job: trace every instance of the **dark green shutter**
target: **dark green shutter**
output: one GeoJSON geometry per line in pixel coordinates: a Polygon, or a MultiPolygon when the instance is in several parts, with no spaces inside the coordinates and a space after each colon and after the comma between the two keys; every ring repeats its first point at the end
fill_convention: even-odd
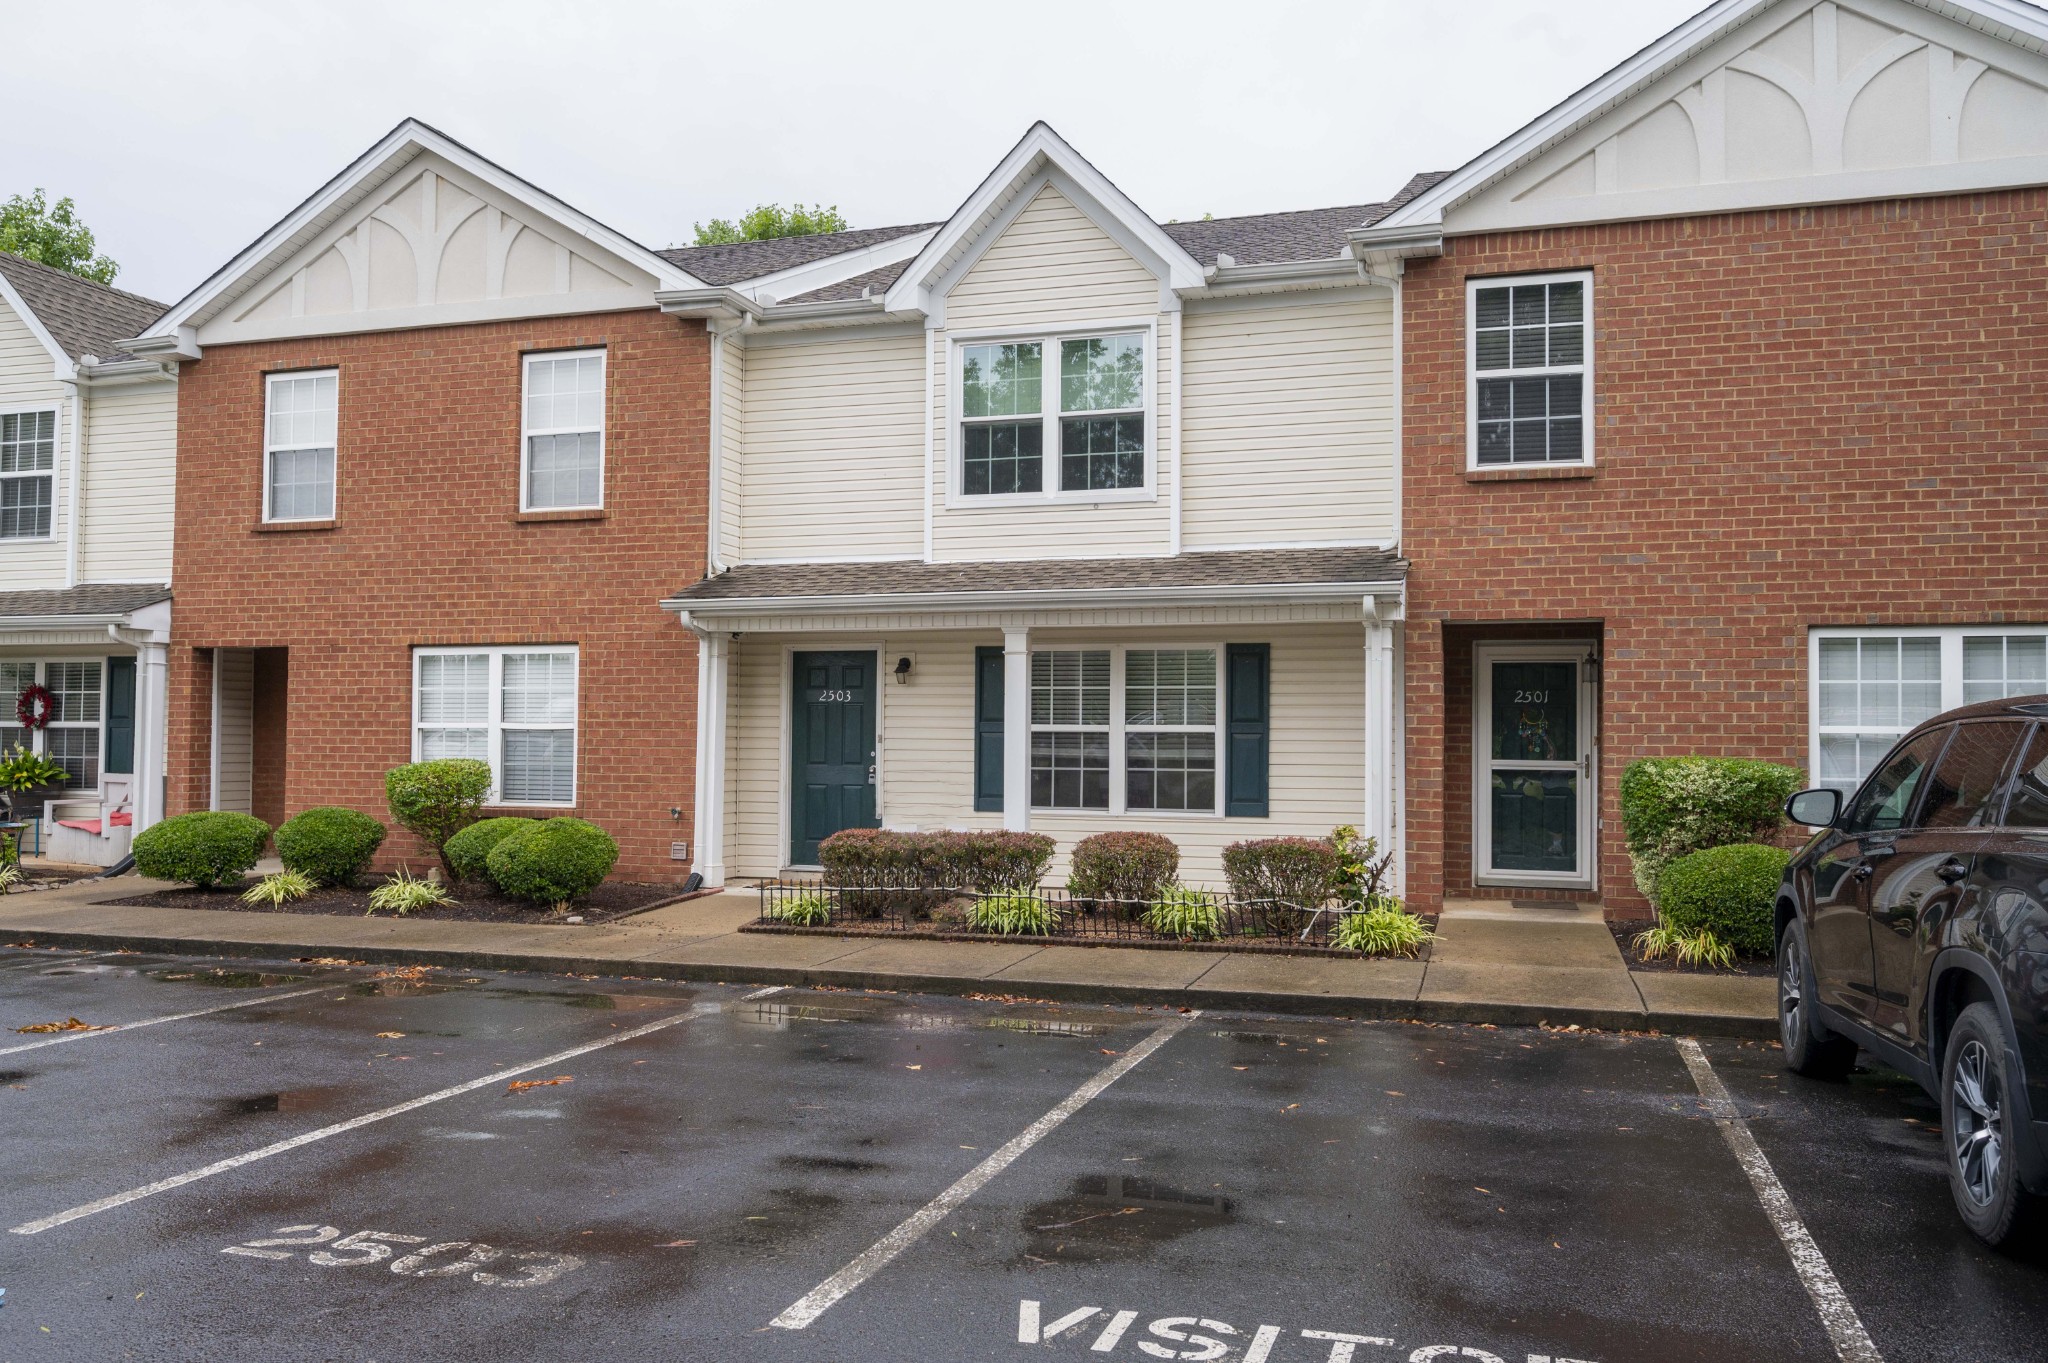
{"type": "Polygon", "coordinates": [[[1266,817],[1269,813],[1269,644],[1232,644],[1227,647],[1227,724],[1226,815],[1240,817],[1266,817]]]}
{"type": "Polygon", "coordinates": [[[105,750],[102,770],[111,773],[133,773],[134,767],[137,668],[134,658],[117,657],[108,660],[107,689],[107,709],[105,723],[105,750]]]}
{"type": "Polygon", "coordinates": [[[976,811],[999,812],[1004,809],[1004,683],[1005,667],[1004,650],[999,647],[977,647],[975,651],[975,748],[974,807],[976,811]]]}

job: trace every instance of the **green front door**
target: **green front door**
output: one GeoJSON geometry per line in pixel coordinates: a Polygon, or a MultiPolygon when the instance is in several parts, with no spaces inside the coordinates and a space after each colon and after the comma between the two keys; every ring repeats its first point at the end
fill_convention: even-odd
{"type": "Polygon", "coordinates": [[[845,828],[876,827],[876,654],[868,652],[810,652],[793,655],[791,865],[817,865],[819,841],[845,828]]]}
{"type": "Polygon", "coordinates": [[[1583,677],[1585,645],[1562,649],[1504,645],[1492,650],[1483,646],[1476,660],[1480,693],[1476,732],[1475,871],[1483,883],[1590,883],[1592,854],[1590,831],[1593,711],[1583,677]]]}

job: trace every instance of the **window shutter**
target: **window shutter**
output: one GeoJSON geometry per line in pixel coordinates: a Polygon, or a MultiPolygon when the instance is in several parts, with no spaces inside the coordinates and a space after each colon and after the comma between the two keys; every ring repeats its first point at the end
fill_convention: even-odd
{"type": "Polygon", "coordinates": [[[1004,807],[1004,650],[999,647],[976,647],[975,654],[974,810],[982,812],[1001,812],[1004,807]]]}
{"type": "Polygon", "coordinates": [[[116,657],[108,660],[104,771],[111,773],[132,773],[134,769],[137,670],[134,658],[116,657]]]}
{"type": "Polygon", "coordinates": [[[1227,646],[1227,758],[1226,815],[1237,817],[1267,817],[1269,813],[1269,644],[1231,644],[1227,646]]]}

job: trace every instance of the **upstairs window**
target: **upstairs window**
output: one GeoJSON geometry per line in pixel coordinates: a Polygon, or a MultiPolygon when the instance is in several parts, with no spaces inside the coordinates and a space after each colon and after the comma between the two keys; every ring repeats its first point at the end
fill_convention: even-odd
{"type": "Polygon", "coordinates": [[[538,354],[525,356],[522,449],[522,510],[595,509],[602,507],[606,382],[603,350],[538,354]]]}
{"type": "Polygon", "coordinates": [[[1102,494],[1143,493],[1149,486],[1147,343],[1144,333],[1112,333],[962,345],[958,352],[961,420],[959,490],[962,496],[1055,496],[1081,501],[1102,494]]]}
{"type": "Polygon", "coordinates": [[[1585,272],[1507,280],[1468,280],[1468,462],[1473,469],[1536,464],[1585,464],[1592,460],[1592,356],[1591,273],[1585,272]]]}
{"type": "Polygon", "coordinates": [[[265,521],[322,521],[334,518],[338,395],[338,370],[269,375],[266,386],[265,502],[265,521]]]}
{"type": "Polygon", "coordinates": [[[41,539],[53,536],[54,478],[57,413],[52,409],[0,413],[0,539],[41,539]]]}

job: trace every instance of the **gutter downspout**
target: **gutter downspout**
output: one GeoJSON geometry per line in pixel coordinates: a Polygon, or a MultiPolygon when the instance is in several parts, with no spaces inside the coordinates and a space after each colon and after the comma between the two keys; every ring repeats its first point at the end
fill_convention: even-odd
{"type": "Polygon", "coordinates": [[[71,389],[72,447],[67,514],[67,540],[65,566],[65,584],[67,588],[76,587],[80,581],[83,508],[82,503],[83,473],[87,450],[86,421],[88,402],[85,393],[84,365],[74,371],[75,377],[67,381],[71,389]]]}

